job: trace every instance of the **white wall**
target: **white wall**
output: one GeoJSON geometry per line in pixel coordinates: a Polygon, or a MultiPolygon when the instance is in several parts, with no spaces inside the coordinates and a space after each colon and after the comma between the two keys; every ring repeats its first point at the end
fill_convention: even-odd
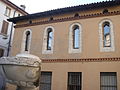
{"type": "MultiPolygon", "coordinates": [[[[15,12],[15,16],[19,16],[17,15],[19,14],[23,15],[19,12],[17,11],[14,11],[16,10],[12,8],[1,1],[0,2],[0,48],[3,48],[5,51],[4,56],[8,55],[7,54],[8,45],[9,39],[10,34],[11,30],[12,23],[10,21],[9,24],[8,29],[7,36],[5,36],[2,34],[1,33],[2,26],[3,20],[7,20],[6,21],[8,20],[6,19],[13,18],[14,12],[15,12]],[[10,8],[11,8],[11,12],[10,17],[5,16],[5,14],[6,6],[10,8]],[[8,37],[5,39],[3,38],[8,37]]],[[[12,38],[13,38],[14,32],[14,28],[13,30],[12,28],[13,32],[12,38]]]]}

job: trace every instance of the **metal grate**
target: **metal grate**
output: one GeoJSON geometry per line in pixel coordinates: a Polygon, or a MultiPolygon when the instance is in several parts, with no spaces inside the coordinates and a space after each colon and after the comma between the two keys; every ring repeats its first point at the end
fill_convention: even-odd
{"type": "Polygon", "coordinates": [[[66,90],[81,90],[81,72],[69,72],[68,75],[68,89],[66,90]]]}
{"type": "Polygon", "coordinates": [[[40,85],[40,90],[51,90],[51,82],[52,76],[52,72],[41,72],[40,85]]]}
{"type": "Polygon", "coordinates": [[[101,90],[117,90],[117,77],[116,72],[101,72],[100,75],[100,82],[101,86],[100,84],[101,90]]]}

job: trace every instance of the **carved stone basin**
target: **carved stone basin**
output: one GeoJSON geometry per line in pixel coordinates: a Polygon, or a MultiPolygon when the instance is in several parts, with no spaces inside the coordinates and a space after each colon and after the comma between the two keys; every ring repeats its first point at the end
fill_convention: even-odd
{"type": "Polygon", "coordinates": [[[7,82],[13,84],[17,85],[18,89],[17,87],[17,90],[35,90],[35,89],[39,84],[40,71],[41,61],[39,58],[39,57],[29,54],[19,54],[14,57],[6,57],[0,58],[0,73],[2,73],[2,74],[5,78],[7,82]]]}

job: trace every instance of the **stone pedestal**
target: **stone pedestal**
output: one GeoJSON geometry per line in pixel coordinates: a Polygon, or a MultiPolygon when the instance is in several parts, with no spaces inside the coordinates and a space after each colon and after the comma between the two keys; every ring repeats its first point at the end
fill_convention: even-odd
{"type": "Polygon", "coordinates": [[[41,64],[41,59],[40,61],[39,57],[29,54],[18,54],[17,56],[13,57],[6,57],[0,58],[0,74],[3,75],[8,83],[16,85],[18,87],[17,90],[36,90],[39,85],[40,72],[41,66],[40,68],[41,64]]]}
{"type": "Polygon", "coordinates": [[[25,87],[17,87],[17,90],[37,90],[37,88],[25,87]]]}

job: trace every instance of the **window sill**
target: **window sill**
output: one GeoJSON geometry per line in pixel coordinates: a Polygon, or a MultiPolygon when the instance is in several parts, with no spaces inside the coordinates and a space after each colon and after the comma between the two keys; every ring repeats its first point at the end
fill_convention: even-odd
{"type": "Polygon", "coordinates": [[[45,50],[41,53],[44,54],[53,54],[53,50],[45,50]]]}
{"type": "Polygon", "coordinates": [[[0,33],[1,36],[2,34],[3,38],[3,39],[7,39],[8,37],[8,35],[6,34],[0,33]]]}
{"type": "Polygon", "coordinates": [[[8,35],[3,33],[0,33],[0,35],[2,35],[6,37],[8,37],[8,35]]]}
{"type": "Polygon", "coordinates": [[[9,18],[11,17],[5,14],[3,15],[9,18]]]}

